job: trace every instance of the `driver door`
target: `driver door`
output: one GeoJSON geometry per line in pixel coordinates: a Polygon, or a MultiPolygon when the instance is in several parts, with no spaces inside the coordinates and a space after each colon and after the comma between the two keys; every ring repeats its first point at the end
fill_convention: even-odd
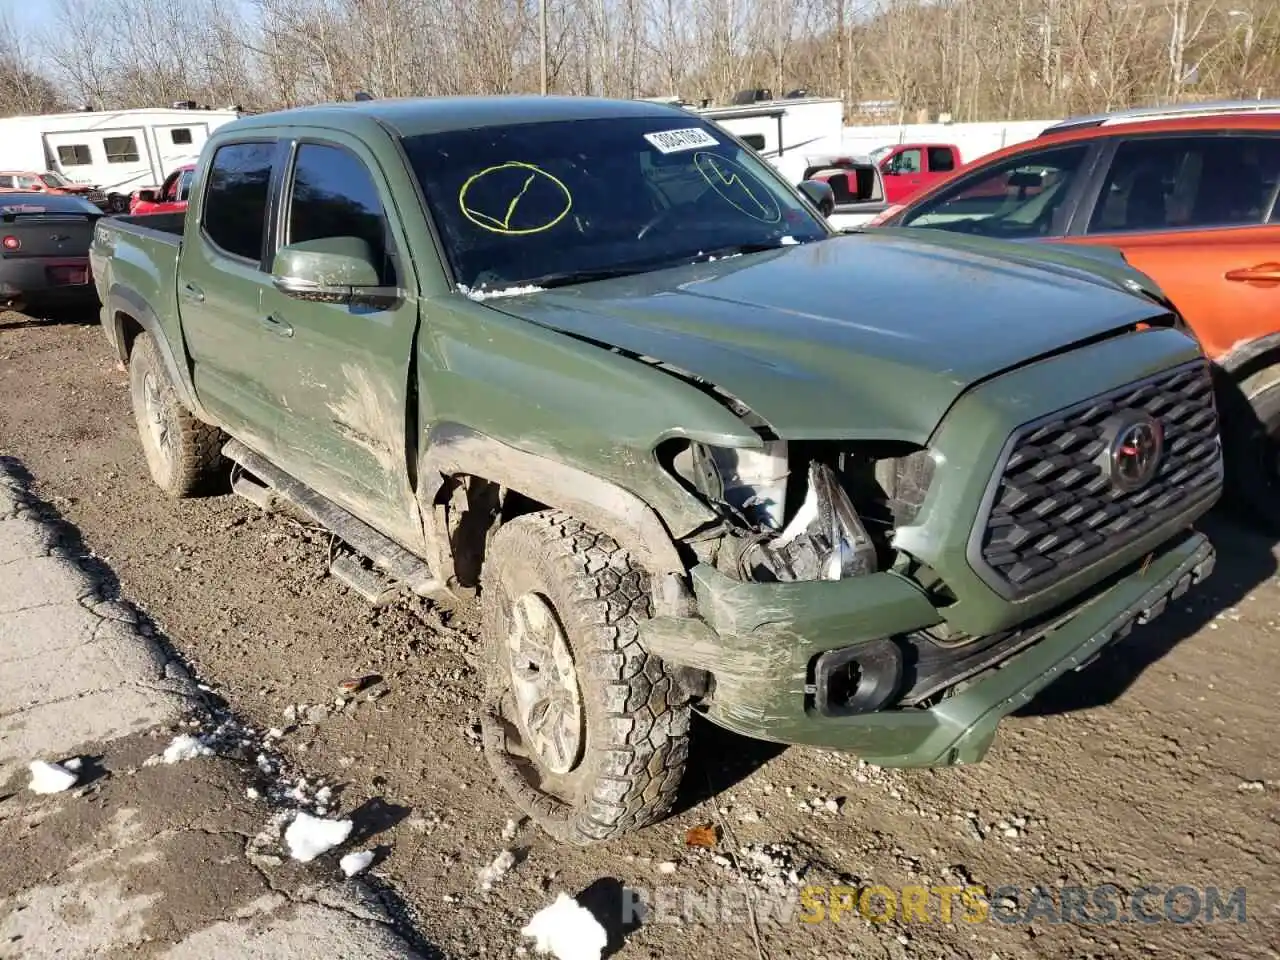
{"type": "MultiPolygon", "coordinates": [[[[269,282],[263,288],[261,315],[271,333],[270,360],[264,366],[268,391],[279,400],[280,418],[276,460],[287,472],[409,549],[422,548],[424,531],[409,477],[406,435],[416,397],[410,385],[418,317],[417,297],[408,293],[386,308],[295,300],[269,282]]],[[[286,177],[275,249],[291,243],[340,237],[358,237],[368,242],[381,269],[383,285],[416,292],[417,282],[405,237],[395,213],[395,205],[374,157],[360,141],[330,130],[321,135],[300,138],[294,145],[286,177]]]]}

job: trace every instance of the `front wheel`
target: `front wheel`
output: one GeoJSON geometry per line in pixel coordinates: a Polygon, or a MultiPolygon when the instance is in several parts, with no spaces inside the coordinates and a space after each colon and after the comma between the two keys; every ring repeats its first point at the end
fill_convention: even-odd
{"type": "Polygon", "coordinates": [[[1271,534],[1280,536],[1280,365],[1259,371],[1239,382],[1233,394],[1223,402],[1223,437],[1228,478],[1232,491],[1239,499],[1239,506],[1263,523],[1271,534]]]}
{"type": "Polygon", "coordinates": [[[669,813],[685,768],[690,712],[687,696],[662,663],[639,645],[639,624],[652,615],[646,575],[614,540],[559,511],[544,511],[515,518],[497,531],[487,551],[482,580],[483,630],[488,676],[482,724],[485,753],[495,773],[522,811],[556,839],[578,845],[602,841],[651,824],[669,813]]]}

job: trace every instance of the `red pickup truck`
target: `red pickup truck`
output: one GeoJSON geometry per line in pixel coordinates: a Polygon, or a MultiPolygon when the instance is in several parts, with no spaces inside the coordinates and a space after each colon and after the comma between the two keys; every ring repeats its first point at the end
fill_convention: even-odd
{"type": "Polygon", "coordinates": [[[180,212],[186,210],[188,194],[194,176],[195,164],[190,164],[177,169],[170,174],[158,190],[145,189],[135,192],[130,199],[129,215],[143,215],[180,212]]]}
{"type": "Polygon", "coordinates": [[[880,169],[884,178],[886,197],[889,204],[902,203],[948,176],[963,164],[957,147],[951,144],[933,143],[909,143],[884,146],[870,152],[870,158],[880,169]]]}

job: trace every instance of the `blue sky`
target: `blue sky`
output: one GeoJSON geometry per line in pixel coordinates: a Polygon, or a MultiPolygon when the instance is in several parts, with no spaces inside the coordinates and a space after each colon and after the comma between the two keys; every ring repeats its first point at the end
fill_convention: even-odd
{"type": "Polygon", "coordinates": [[[42,27],[52,19],[54,2],[32,2],[32,0],[0,0],[0,15],[24,30],[42,27]]]}

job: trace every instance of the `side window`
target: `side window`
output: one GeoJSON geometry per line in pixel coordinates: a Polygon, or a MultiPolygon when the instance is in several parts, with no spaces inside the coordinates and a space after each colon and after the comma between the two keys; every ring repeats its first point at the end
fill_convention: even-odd
{"type": "Polygon", "coordinates": [[[189,128],[177,128],[170,131],[171,140],[174,145],[187,145],[192,144],[193,140],[192,133],[189,128]]]}
{"type": "Polygon", "coordinates": [[[18,178],[18,187],[22,190],[32,190],[38,186],[43,186],[35,176],[23,176],[18,178]]]}
{"type": "Polygon", "coordinates": [[[127,163],[138,162],[140,158],[136,139],[130,135],[122,137],[107,137],[102,140],[108,163],[127,163]]]}
{"type": "Polygon", "coordinates": [[[194,170],[187,170],[180,174],[177,184],[177,191],[176,200],[180,201],[187,201],[194,176],[194,170]]]}
{"type": "Polygon", "coordinates": [[[394,265],[389,254],[389,228],[373,178],[363,162],[345,148],[304,142],[297,150],[288,215],[287,244],[336,237],[358,237],[368,243],[381,272],[383,285],[396,285],[394,265]]]}
{"type": "Polygon", "coordinates": [[[951,149],[944,147],[929,147],[928,151],[929,168],[932,173],[951,172],[954,168],[954,155],[951,149]]]}
{"type": "Polygon", "coordinates": [[[1062,230],[1057,215],[1089,152],[1089,147],[1083,144],[1026,153],[1001,162],[963,178],[911,212],[902,221],[902,226],[931,227],[1000,238],[1030,238],[1054,235],[1062,230]]]}
{"type": "Polygon", "coordinates": [[[891,172],[902,174],[911,174],[921,172],[922,157],[921,150],[913,148],[900,153],[893,158],[889,168],[891,172]]]}
{"type": "Polygon", "coordinates": [[[67,166],[88,165],[92,163],[89,145],[78,144],[76,145],[65,145],[57,147],[58,159],[61,166],[67,166]]]}
{"type": "Polygon", "coordinates": [[[209,240],[224,252],[257,262],[261,260],[272,168],[276,147],[274,142],[249,142],[224,145],[218,148],[212,159],[203,205],[202,226],[209,240]]]}
{"type": "Polygon", "coordinates": [[[1119,144],[1087,228],[1090,234],[1117,232],[1258,225],[1263,222],[1280,174],[1280,137],[1234,137],[1220,136],[1139,138],[1119,144]]]}
{"type": "Polygon", "coordinates": [[[766,146],[766,141],[764,135],[760,134],[749,134],[739,137],[742,141],[756,151],[763,151],[766,146]]]}
{"type": "Polygon", "coordinates": [[[10,175],[0,175],[0,188],[11,189],[15,187],[15,178],[10,175]]]}

